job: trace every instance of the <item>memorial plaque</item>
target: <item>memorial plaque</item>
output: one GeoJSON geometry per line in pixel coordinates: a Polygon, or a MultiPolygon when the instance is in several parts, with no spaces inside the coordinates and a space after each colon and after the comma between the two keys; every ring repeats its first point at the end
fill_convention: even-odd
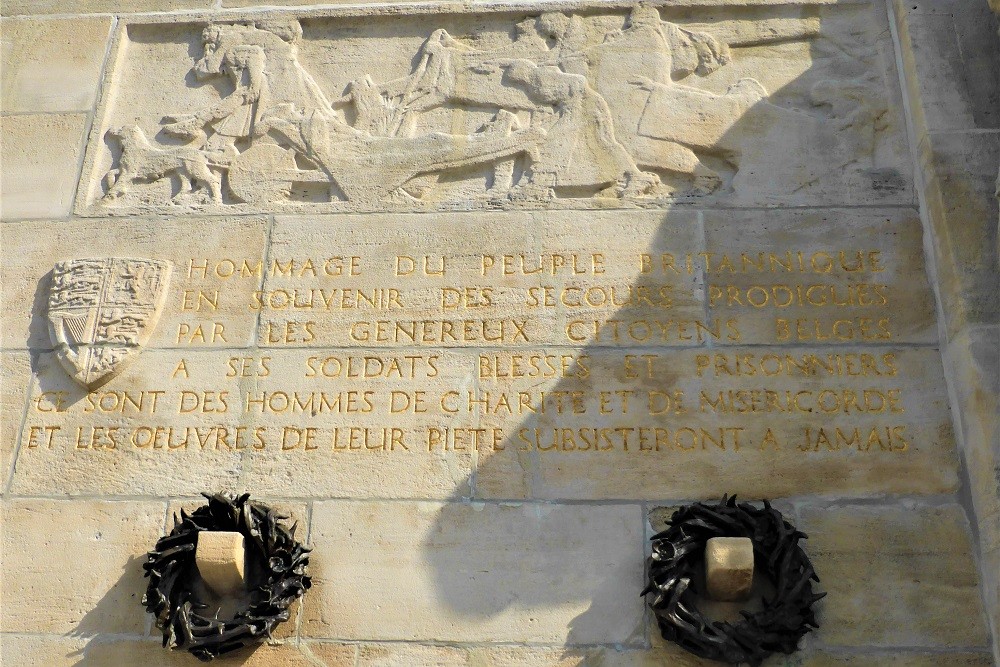
{"type": "Polygon", "coordinates": [[[246,252],[176,257],[178,284],[169,292],[170,326],[119,383],[86,392],[42,351],[22,437],[26,449],[14,490],[53,493],[71,480],[77,492],[196,492],[207,483],[246,483],[273,494],[289,483],[309,497],[467,497],[474,482],[482,498],[621,499],[713,497],[734,489],[755,496],[831,493],[864,496],[886,493],[945,493],[956,487],[957,472],[942,374],[933,346],[931,294],[921,271],[918,224],[911,212],[879,208],[793,211],[745,212],[687,211],[502,212],[275,217],[266,258],[248,259],[246,252]],[[256,336],[253,347],[226,347],[232,332],[249,330],[256,336]]]}
{"type": "MultiPolygon", "coordinates": [[[[316,587],[285,635],[328,651],[332,641],[360,644],[349,660],[399,650],[392,664],[408,664],[406,641],[425,651],[452,643],[527,645],[512,664],[556,664],[559,647],[643,653],[676,665],[680,654],[658,643],[638,592],[658,507],[731,496],[776,500],[786,514],[834,533],[846,530],[856,503],[894,534],[916,534],[902,516],[958,516],[963,479],[939,338],[939,327],[889,12],[881,0],[680,1],[667,3],[520,3],[229,9],[123,15],[115,22],[83,141],[74,200],[68,219],[4,220],[0,261],[2,298],[4,494],[56,504],[81,496],[112,517],[116,501],[140,500],[165,515],[205,491],[242,493],[296,509],[315,548],[316,587]]],[[[827,535],[815,563],[858,581],[830,587],[846,596],[888,567],[868,533],[869,555],[827,535]]],[[[977,620],[955,645],[940,631],[925,648],[983,653],[985,630],[977,620]]],[[[848,626],[817,645],[893,649],[848,626]]],[[[931,618],[934,596],[910,592],[906,614],[931,618]]],[[[444,649],[410,663],[466,664],[444,649]]],[[[977,606],[977,583],[947,582],[977,606]]],[[[913,651],[912,631],[899,631],[901,650],[913,651]]],[[[851,617],[842,598],[829,618],[851,617]]],[[[941,555],[974,553],[964,541],[941,555]]]]}

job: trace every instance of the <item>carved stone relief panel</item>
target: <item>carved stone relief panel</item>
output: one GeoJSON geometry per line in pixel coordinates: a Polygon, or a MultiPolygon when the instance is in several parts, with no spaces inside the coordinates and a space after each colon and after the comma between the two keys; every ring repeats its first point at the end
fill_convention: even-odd
{"type": "Polygon", "coordinates": [[[832,6],[805,2],[757,8],[582,7],[573,11],[302,18],[287,13],[265,20],[124,26],[107,83],[108,93],[93,133],[78,211],[95,215],[179,211],[408,210],[474,208],[637,206],[682,201],[750,204],[909,203],[911,197],[898,100],[898,83],[891,59],[880,52],[887,35],[882,7],[855,3],[832,6]]]}

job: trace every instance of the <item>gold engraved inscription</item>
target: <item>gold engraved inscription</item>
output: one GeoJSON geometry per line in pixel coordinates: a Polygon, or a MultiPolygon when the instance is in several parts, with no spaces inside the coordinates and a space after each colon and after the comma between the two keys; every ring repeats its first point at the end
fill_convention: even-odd
{"type": "Polygon", "coordinates": [[[164,360],[142,383],[93,389],[47,387],[33,395],[22,439],[29,452],[68,448],[82,455],[242,453],[252,456],[413,457],[482,452],[494,457],[524,452],[571,456],[729,456],[750,453],[800,456],[910,454],[930,445],[928,430],[908,420],[919,390],[910,385],[906,346],[896,346],[891,312],[896,292],[891,265],[878,249],[833,248],[775,252],[750,249],[736,253],[507,252],[472,255],[347,255],[278,257],[266,262],[235,257],[189,259],[185,282],[168,295],[168,306],[181,315],[167,349],[150,351],[164,360]],[[208,347],[231,344],[224,312],[259,320],[255,347],[209,353],[208,347]],[[747,338],[764,321],[771,338],[747,338]],[[844,342],[870,346],[847,349],[823,344],[844,342]]]}

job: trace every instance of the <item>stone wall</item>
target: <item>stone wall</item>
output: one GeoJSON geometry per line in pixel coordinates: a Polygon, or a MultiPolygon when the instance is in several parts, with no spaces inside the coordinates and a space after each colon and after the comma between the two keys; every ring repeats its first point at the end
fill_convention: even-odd
{"type": "Polygon", "coordinates": [[[965,495],[976,516],[986,603],[992,617],[994,636],[1000,636],[1000,422],[1000,293],[997,289],[998,237],[995,166],[1000,157],[996,53],[1000,45],[993,20],[983,3],[918,2],[893,4],[903,60],[914,142],[918,148],[922,214],[928,231],[924,242],[933,264],[946,371],[968,480],[965,495]]]}
{"type": "Polygon", "coordinates": [[[141,607],[144,554],[205,491],[246,492],[287,512],[312,547],[313,588],[267,646],[217,661],[235,665],[708,665],[663,640],[641,598],[649,540],[678,504],[736,493],[746,499],[768,498],[811,538],[804,544],[821,577],[820,629],[778,665],[997,665],[1000,550],[998,215],[994,191],[999,164],[996,20],[985,1],[677,0],[653,11],[625,3],[432,3],[355,5],[178,0],[141,2],[7,0],[2,6],[2,223],[0,227],[0,507],[0,662],[17,666],[195,664],[193,656],[161,650],[159,633],[141,607]],[[78,285],[99,285],[104,312],[73,310],[78,285]]]}

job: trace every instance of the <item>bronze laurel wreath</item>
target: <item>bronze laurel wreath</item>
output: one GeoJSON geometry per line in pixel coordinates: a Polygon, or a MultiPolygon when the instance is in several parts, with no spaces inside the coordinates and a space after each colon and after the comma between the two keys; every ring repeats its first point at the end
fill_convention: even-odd
{"type": "Polygon", "coordinates": [[[643,593],[655,615],[663,637],[700,657],[734,664],[745,663],[757,667],[773,652],[793,653],[804,634],[818,627],[811,605],[826,594],[813,592],[811,581],[819,581],[810,561],[798,543],[805,535],[789,523],[765,499],[763,510],[746,503],[737,504],[735,496],[714,505],[696,503],[682,507],[671,516],[667,529],[653,536],[647,586],[643,593]],[[708,621],[696,607],[692,582],[703,559],[706,541],[714,537],[748,537],[752,539],[756,562],[774,585],[775,597],[763,600],[763,608],[756,612],[741,611],[743,619],[737,623],[708,621]]]}
{"type": "Polygon", "coordinates": [[[143,566],[150,581],[141,603],[156,617],[157,626],[162,630],[164,647],[187,650],[204,662],[220,655],[268,637],[276,626],[289,618],[289,606],[311,586],[310,577],[305,574],[309,550],[294,539],[295,525],[288,529],[278,522],[289,517],[277,514],[264,505],[248,501],[249,494],[237,496],[203,494],[209,502],[189,515],[182,510],[180,519],[174,516],[174,527],[169,535],[159,539],[143,566]],[[250,604],[228,621],[198,614],[205,608],[193,583],[196,579],[195,550],[200,531],[238,531],[246,537],[247,565],[246,579],[250,604]]]}

